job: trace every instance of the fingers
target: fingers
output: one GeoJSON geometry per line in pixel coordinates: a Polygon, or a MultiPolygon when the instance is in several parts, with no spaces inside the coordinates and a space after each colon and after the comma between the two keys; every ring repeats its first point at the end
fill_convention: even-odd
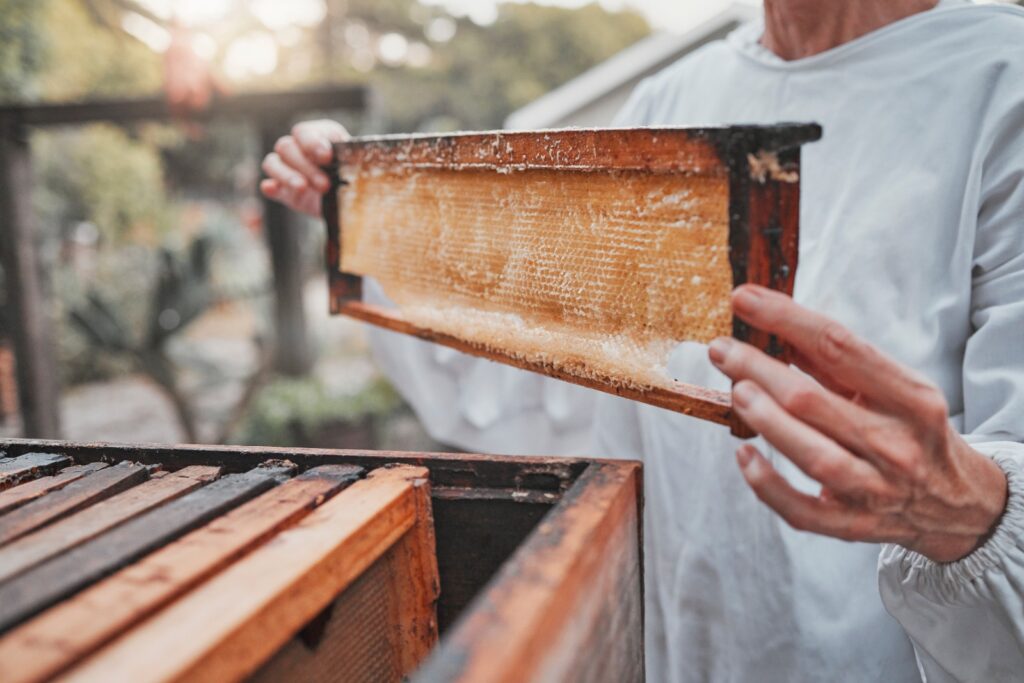
{"type": "Polygon", "coordinates": [[[326,192],[330,187],[330,182],[327,175],[315,164],[308,158],[293,136],[286,136],[279,139],[275,145],[275,151],[282,162],[302,175],[309,186],[321,193],[326,192]]]}
{"type": "Polygon", "coordinates": [[[307,187],[307,183],[303,175],[285,163],[275,151],[267,155],[264,159],[262,164],[262,168],[269,178],[276,180],[284,187],[288,188],[294,191],[303,189],[307,187]]]}
{"type": "Polygon", "coordinates": [[[294,210],[315,217],[321,217],[321,194],[309,188],[298,190],[282,185],[277,179],[269,178],[260,182],[260,191],[269,198],[280,202],[294,210]]]}
{"type": "MultiPolygon", "coordinates": [[[[709,348],[709,356],[716,367],[736,382],[753,381],[755,389],[764,391],[779,410],[787,414],[786,424],[804,423],[802,427],[810,429],[830,443],[835,442],[868,461],[884,474],[892,468],[885,451],[879,452],[870,442],[869,436],[879,431],[883,417],[827,389],[814,380],[747,344],[728,338],[721,338],[713,341],[709,348]]],[[[778,429],[784,424],[772,421],[768,430],[778,429]]],[[[768,437],[768,433],[752,423],[753,428],[768,437]]],[[[775,441],[768,439],[788,455],[788,451],[775,441]]]]}
{"type": "Polygon", "coordinates": [[[770,395],[749,379],[737,383],[733,393],[735,410],[749,425],[809,476],[830,490],[848,499],[883,504],[898,497],[898,493],[877,469],[866,461],[857,457],[823,434],[785,411],[770,395]]]}
{"type": "Polygon", "coordinates": [[[334,121],[328,120],[322,120],[299,123],[293,128],[292,136],[305,155],[320,165],[331,163],[333,156],[333,143],[346,141],[350,137],[344,127],[334,121]]]}
{"type": "Polygon", "coordinates": [[[822,534],[846,540],[875,540],[884,523],[884,519],[871,512],[851,507],[837,500],[815,497],[799,492],[789,484],[753,446],[745,444],[737,450],[736,457],[745,479],[759,499],[778,513],[789,525],[798,530],[822,534]]]}
{"type": "Polygon", "coordinates": [[[733,304],[736,315],[757,328],[772,333],[787,341],[815,365],[827,368],[830,379],[878,404],[911,416],[926,413],[931,419],[939,408],[945,413],[944,405],[937,409],[935,405],[936,394],[933,386],[915,372],[891,359],[832,320],[798,305],[789,297],[762,287],[744,284],[733,293],[733,304]]]}

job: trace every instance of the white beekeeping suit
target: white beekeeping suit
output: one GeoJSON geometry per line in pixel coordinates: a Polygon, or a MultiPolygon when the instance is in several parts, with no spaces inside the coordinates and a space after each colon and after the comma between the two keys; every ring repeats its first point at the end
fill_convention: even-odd
{"type": "MultiPolygon", "coordinates": [[[[369,332],[375,361],[411,405],[431,437],[443,444],[474,452],[525,455],[583,455],[590,444],[595,392],[570,384],[467,355],[407,336],[370,327],[369,332]]],[[[391,306],[377,283],[366,278],[365,301],[391,306]]]]}
{"type": "MultiPolygon", "coordinates": [[[[1024,319],[1024,10],[946,0],[933,10],[917,14],[819,55],[786,62],[759,46],[762,22],[738,28],[727,40],[706,46],[640,86],[620,118],[621,125],[674,126],[813,121],[823,125],[824,139],[803,149],[800,257],[795,294],[798,303],[836,319],[901,362],[924,373],[944,390],[956,428],[1008,473],[1008,508],[990,541],[962,561],[942,566],[898,547],[848,543],[793,530],[752,495],[731,456],[738,443],[721,427],[611,397],[597,398],[597,455],[643,459],[645,466],[645,536],[647,672],[651,681],[1024,681],[1024,319]]],[[[706,348],[695,346],[678,349],[669,368],[677,377],[727,389],[729,384],[706,361],[706,348]]],[[[817,486],[760,440],[756,445],[799,488],[814,492],[817,486]]]]}

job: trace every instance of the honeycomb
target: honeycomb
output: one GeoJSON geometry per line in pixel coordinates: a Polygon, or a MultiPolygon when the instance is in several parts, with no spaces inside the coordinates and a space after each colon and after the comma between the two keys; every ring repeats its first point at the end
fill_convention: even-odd
{"type": "Polygon", "coordinates": [[[703,342],[731,333],[729,298],[732,282],[728,243],[728,180],[725,174],[694,175],[604,170],[415,169],[343,167],[346,183],[340,192],[342,271],[376,278],[408,322],[582,377],[609,379],[627,386],[671,386],[664,369],[671,348],[683,340],[703,342]]]}

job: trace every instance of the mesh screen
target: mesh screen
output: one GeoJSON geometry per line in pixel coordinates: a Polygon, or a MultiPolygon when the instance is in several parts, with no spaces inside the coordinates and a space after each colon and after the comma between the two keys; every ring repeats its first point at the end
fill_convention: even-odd
{"type": "Polygon", "coordinates": [[[348,167],[342,172],[349,184],[341,190],[342,271],[376,278],[409,322],[585,377],[609,379],[628,385],[670,385],[663,368],[670,348],[683,339],[704,342],[732,331],[728,296],[733,284],[728,249],[728,178],[724,175],[655,174],[636,171],[575,171],[532,170],[503,173],[490,170],[391,169],[348,167]]]}

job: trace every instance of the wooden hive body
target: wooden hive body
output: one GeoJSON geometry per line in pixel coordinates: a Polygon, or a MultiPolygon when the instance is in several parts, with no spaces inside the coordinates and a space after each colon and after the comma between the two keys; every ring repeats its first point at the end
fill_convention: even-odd
{"type": "Polygon", "coordinates": [[[728,295],[734,287],[750,281],[791,294],[796,271],[799,224],[800,146],[821,136],[815,124],[691,129],[582,130],[361,138],[336,145],[337,164],[329,170],[339,186],[323,200],[328,230],[328,267],[333,311],[476,355],[739,428],[726,395],[676,381],[664,369],[669,352],[681,341],[706,342],[729,333],[778,356],[785,352],[776,341],[732,318],[728,295]],[[361,277],[374,277],[397,306],[393,310],[361,302],[361,277]]]}
{"type": "Polygon", "coordinates": [[[574,459],[221,447],[122,446],[10,440],[0,443],[0,677],[6,683],[37,681],[293,681],[517,681],[540,680],[643,680],[640,569],[640,471],[636,463],[574,459]]]}

